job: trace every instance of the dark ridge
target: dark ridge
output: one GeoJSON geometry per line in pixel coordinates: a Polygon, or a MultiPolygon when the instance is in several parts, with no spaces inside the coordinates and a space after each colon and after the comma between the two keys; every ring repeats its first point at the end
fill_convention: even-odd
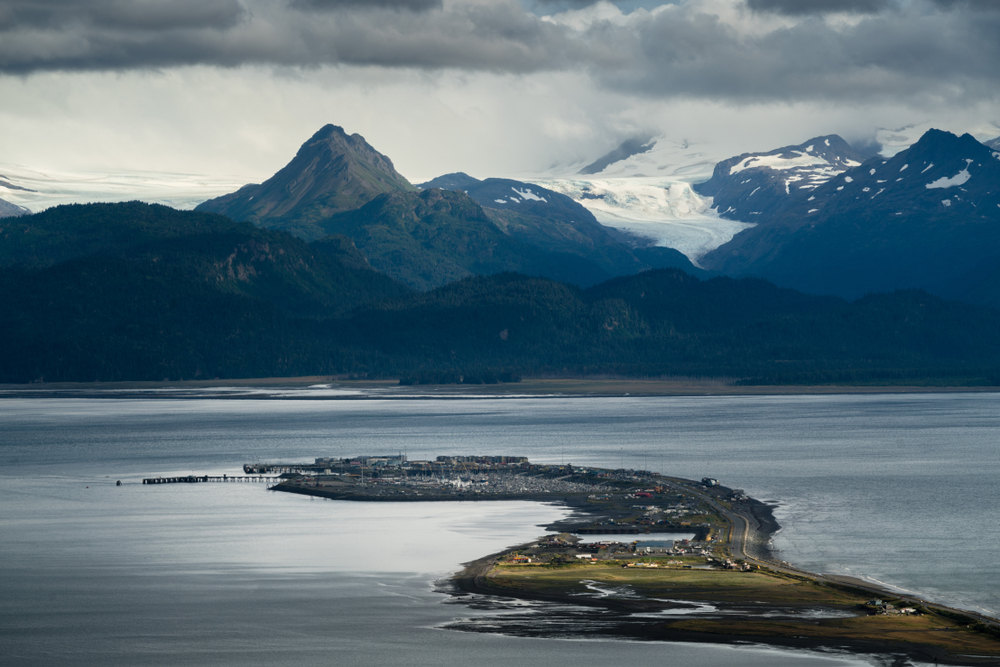
{"type": "Polygon", "coordinates": [[[470,188],[482,182],[481,181],[462,172],[456,172],[437,177],[429,181],[415,185],[421,189],[427,189],[438,188],[446,190],[466,191],[470,188]]]}
{"type": "Polygon", "coordinates": [[[656,142],[653,137],[633,137],[623,142],[620,146],[599,158],[589,165],[580,170],[579,174],[584,175],[591,175],[599,173],[612,164],[629,158],[629,157],[647,152],[655,146],[656,142]]]}

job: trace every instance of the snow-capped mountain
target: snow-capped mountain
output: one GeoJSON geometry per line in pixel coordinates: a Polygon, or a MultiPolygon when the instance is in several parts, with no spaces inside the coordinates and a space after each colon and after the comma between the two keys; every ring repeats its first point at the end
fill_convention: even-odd
{"type": "Polygon", "coordinates": [[[917,143],[889,158],[878,156],[837,175],[812,190],[808,197],[792,199],[767,220],[703,257],[704,266],[733,275],[754,275],[806,291],[837,294],[853,298],[869,292],[916,287],[947,297],[1000,307],[1000,262],[996,261],[1000,238],[1000,151],[987,147],[968,134],[962,136],[931,129],[917,143]]]}
{"type": "Polygon", "coordinates": [[[981,144],[968,134],[958,137],[950,133],[931,129],[912,147],[889,158],[876,158],[865,163],[864,168],[846,172],[831,180],[825,187],[817,189],[805,202],[800,202],[787,213],[809,218],[855,210],[859,205],[897,217],[934,215],[939,212],[976,218],[1000,218],[1000,152],[981,144]]]}
{"type": "Polygon", "coordinates": [[[725,159],[714,154],[719,152],[719,146],[693,145],[686,141],[672,141],[664,137],[627,142],[581,171],[592,172],[591,167],[605,165],[598,173],[567,179],[535,179],[536,183],[568,195],[589,209],[601,223],[653,239],[660,245],[677,249],[697,264],[701,257],[784,206],[790,198],[804,195],[836,175],[862,162],[866,157],[852,148],[840,136],[828,135],[797,145],[725,159]]]}
{"type": "Polygon", "coordinates": [[[689,182],[697,182],[709,178],[716,163],[731,154],[731,149],[717,143],[700,142],[660,135],[649,137],[635,137],[627,140],[611,151],[588,164],[575,164],[554,168],[544,175],[536,174],[531,180],[563,179],[584,177],[601,179],[642,178],[689,182]]]}
{"type": "Polygon", "coordinates": [[[761,153],[746,153],[723,161],[717,164],[709,181],[695,186],[696,192],[713,198],[713,208],[724,218],[753,222],[766,219],[793,200],[806,198],[814,190],[847,170],[860,165],[866,158],[836,134],[811,139],[799,145],[789,146],[761,153]]]}

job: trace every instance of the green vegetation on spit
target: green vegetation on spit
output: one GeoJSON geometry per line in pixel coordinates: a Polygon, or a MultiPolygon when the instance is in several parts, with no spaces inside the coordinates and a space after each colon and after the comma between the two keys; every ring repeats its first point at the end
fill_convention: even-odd
{"type": "Polygon", "coordinates": [[[750,641],[781,646],[840,649],[866,653],[907,654],[915,659],[945,664],[1000,665],[1000,631],[995,622],[889,593],[833,583],[824,578],[801,574],[792,575],[764,564],[749,571],[716,568],[696,569],[707,565],[705,559],[679,559],[674,556],[620,560],[517,562],[524,549],[497,555],[489,565],[459,575],[466,578],[465,590],[532,599],[556,600],[647,613],[674,609],[669,618],[653,624],[622,621],[612,634],[670,641],[750,641]],[[593,594],[594,583],[615,590],[627,589],[629,595],[598,597],[593,594]],[[722,613],[675,613],[686,606],[697,610],[697,603],[710,603],[722,613]],[[872,596],[880,596],[878,605],[872,596]]]}

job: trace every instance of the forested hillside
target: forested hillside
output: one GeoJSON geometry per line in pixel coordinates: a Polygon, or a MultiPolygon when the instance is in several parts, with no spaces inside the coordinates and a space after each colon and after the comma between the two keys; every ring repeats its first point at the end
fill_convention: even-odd
{"type": "Polygon", "coordinates": [[[678,270],[656,270],[614,279],[586,289],[547,279],[512,273],[470,277],[428,292],[414,292],[369,267],[349,238],[330,237],[308,244],[283,232],[264,230],[222,218],[135,203],[76,207],[18,219],[36,240],[26,245],[21,235],[0,235],[0,378],[1,382],[196,379],[305,375],[348,375],[430,381],[491,381],[523,375],[617,373],[640,377],[667,375],[714,376],[746,382],[920,382],[979,385],[1000,382],[1000,311],[943,301],[918,290],[875,295],[851,303],[840,298],[811,296],[755,279],[697,279],[678,270]],[[76,216],[104,230],[106,242],[71,243],[76,216]]]}

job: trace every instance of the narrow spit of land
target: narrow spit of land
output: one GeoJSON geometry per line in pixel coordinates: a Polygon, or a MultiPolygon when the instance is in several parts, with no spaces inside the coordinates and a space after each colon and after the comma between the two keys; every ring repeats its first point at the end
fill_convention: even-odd
{"type": "Polygon", "coordinates": [[[574,510],[568,518],[547,527],[551,534],[468,564],[452,581],[452,592],[474,604],[484,596],[559,603],[559,613],[539,612],[539,618],[503,614],[484,623],[478,620],[457,621],[447,626],[457,630],[499,632],[527,636],[603,636],[649,640],[725,643],[756,643],[789,647],[838,650],[906,659],[957,665],[1000,665],[1000,625],[993,619],[903,596],[862,581],[805,572],[777,559],[768,547],[778,526],[767,506],[710,478],[697,482],[646,471],[532,464],[525,458],[472,456],[416,462],[400,457],[356,457],[352,459],[317,459],[314,465],[256,464],[244,466],[248,474],[282,473],[290,477],[273,490],[344,500],[393,502],[467,500],[529,500],[561,504],[574,510]],[[684,533],[694,537],[670,541],[671,534],[684,533]],[[601,535],[602,541],[586,541],[587,535],[601,535]],[[580,613],[566,613],[569,604],[580,613]]]}

